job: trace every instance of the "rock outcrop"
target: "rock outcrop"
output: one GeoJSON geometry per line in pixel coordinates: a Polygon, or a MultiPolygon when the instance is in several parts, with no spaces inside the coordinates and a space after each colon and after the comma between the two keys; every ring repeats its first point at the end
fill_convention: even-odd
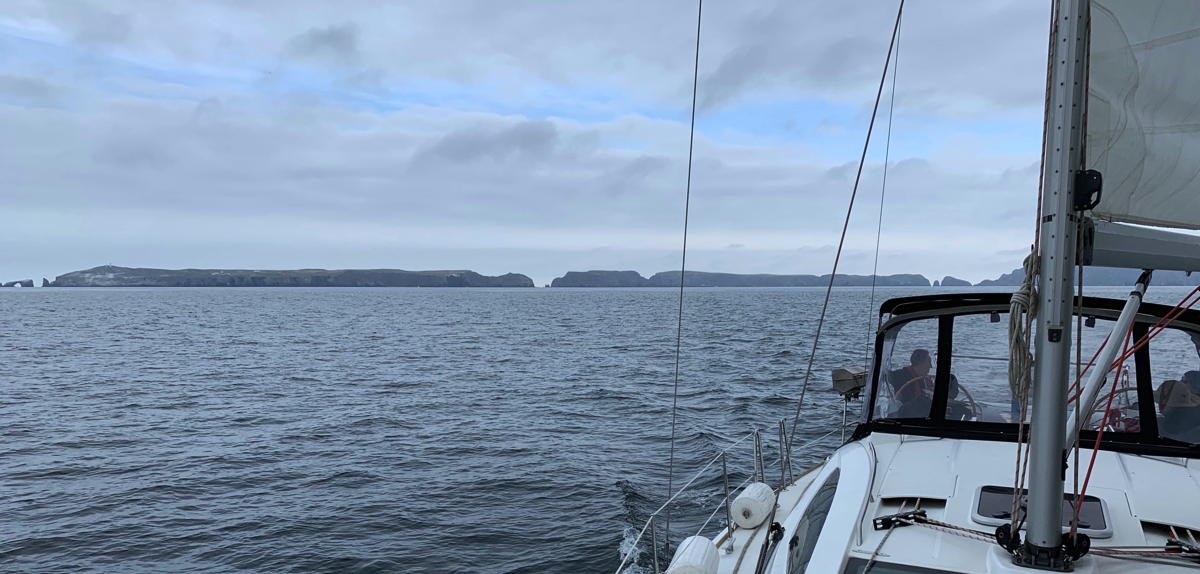
{"type": "Polygon", "coordinates": [[[30,288],[34,286],[34,283],[32,279],[27,279],[21,280],[7,282],[0,285],[0,287],[25,287],[30,288]]]}
{"type": "Polygon", "coordinates": [[[997,279],[989,280],[982,280],[975,285],[979,286],[1019,286],[1024,278],[1024,272],[1022,268],[1018,268],[1011,272],[1000,275],[997,279]]]}
{"type": "Polygon", "coordinates": [[[41,286],[44,287],[50,287],[51,283],[47,278],[43,277],[42,280],[41,286]]]}
{"type": "Polygon", "coordinates": [[[645,287],[648,280],[635,271],[614,271],[592,270],[580,272],[573,271],[553,280],[550,287],[645,287]]]}
{"type": "MultiPolygon", "coordinates": [[[[940,286],[945,287],[969,287],[973,285],[968,281],[949,276],[945,276],[940,282],[940,286]]],[[[935,286],[937,286],[937,282],[935,282],[935,286]]]]}
{"type": "Polygon", "coordinates": [[[486,276],[466,270],[410,271],[391,269],[350,270],[305,269],[299,270],[248,270],[192,269],[173,270],[103,266],[58,276],[51,285],[57,287],[533,287],[533,281],[525,275],[510,273],[499,276],[486,276]]]}

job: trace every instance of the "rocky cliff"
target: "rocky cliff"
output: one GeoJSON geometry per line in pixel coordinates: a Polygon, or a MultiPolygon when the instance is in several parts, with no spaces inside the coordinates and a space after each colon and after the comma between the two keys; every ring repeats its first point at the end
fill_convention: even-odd
{"type": "Polygon", "coordinates": [[[580,272],[568,272],[562,277],[552,280],[551,287],[645,287],[647,280],[635,271],[607,271],[593,270],[580,272]]]}
{"type": "Polygon", "coordinates": [[[486,276],[467,270],[412,271],[390,269],[344,270],[305,269],[299,270],[248,270],[190,269],[174,270],[102,266],[58,276],[50,285],[57,287],[240,287],[244,286],[281,287],[319,286],[324,287],[533,287],[532,279],[524,275],[512,273],[499,276],[486,276]]]}
{"type": "Polygon", "coordinates": [[[973,285],[968,281],[949,276],[945,276],[940,282],[940,287],[969,287],[973,285]]]}

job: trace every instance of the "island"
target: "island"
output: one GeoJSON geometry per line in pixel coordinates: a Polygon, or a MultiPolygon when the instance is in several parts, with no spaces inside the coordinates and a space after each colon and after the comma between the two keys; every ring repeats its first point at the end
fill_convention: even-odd
{"type": "MultiPolygon", "coordinates": [[[[684,275],[684,285],[688,287],[814,287],[827,286],[830,275],[802,275],[742,274],[687,271],[684,275]]],[[[581,272],[569,272],[553,281],[551,287],[680,287],[680,271],[664,271],[645,278],[635,271],[611,271],[593,270],[581,272]]],[[[874,285],[886,287],[906,286],[917,287],[927,287],[931,284],[925,276],[912,274],[877,276],[874,285]]],[[[872,275],[844,275],[838,274],[834,281],[834,286],[872,286],[872,275]]]]}
{"type": "Polygon", "coordinates": [[[108,265],[72,272],[57,277],[50,285],[54,287],[534,287],[533,281],[525,275],[513,273],[496,276],[487,276],[468,270],[411,271],[394,269],[357,269],[327,270],[323,269],[271,270],[185,269],[174,270],[145,268],[132,268],[108,265]]]}
{"type": "MultiPolygon", "coordinates": [[[[135,268],[106,265],[59,275],[53,282],[42,278],[42,287],[493,287],[535,287],[531,277],[517,273],[489,276],[466,270],[334,269],[259,270],[217,269],[175,269],[135,268]]],[[[676,288],[680,287],[680,271],[664,271],[646,277],[633,270],[569,271],[546,286],[556,288],[655,287],[676,288]]],[[[686,271],[683,284],[687,287],[826,287],[831,275],[740,274],[698,271],[686,271]]],[[[838,287],[924,287],[953,288],[972,287],[970,282],[948,275],[932,282],[921,274],[865,275],[838,274],[832,284],[838,287]]],[[[1087,266],[1084,271],[1084,286],[1127,286],[1134,284],[1141,270],[1087,266]]],[[[1155,271],[1152,284],[1163,286],[1200,286],[1200,274],[1191,275],[1180,271],[1155,271]]],[[[977,287],[1017,287],[1025,274],[1019,268],[993,279],[979,281],[977,287]]],[[[0,283],[0,287],[33,287],[35,282],[29,279],[0,283]]]]}
{"type": "Polygon", "coordinates": [[[567,272],[563,277],[555,278],[549,287],[645,287],[648,280],[635,271],[594,271],[575,271],[567,272]]]}

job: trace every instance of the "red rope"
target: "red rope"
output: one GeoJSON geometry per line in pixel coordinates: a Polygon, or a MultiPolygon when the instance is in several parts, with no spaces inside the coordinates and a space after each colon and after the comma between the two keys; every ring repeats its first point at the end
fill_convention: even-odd
{"type": "MultiPolygon", "coordinates": [[[[1120,378],[1120,370],[1113,378],[1113,382],[1104,413],[1099,425],[1096,439],[1094,443],[1092,455],[1079,493],[1075,502],[1070,534],[1074,539],[1077,529],[1078,521],[1082,506],[1090,481],[1099,450],[1100,442],[1111,411],[1112,404],[1115,397],[1115,391],[1120,378]]],[[[1132,342],[1132,329],[1126,337],[1125,348],[1128,350],[1132,342]]],[[[1119,363],[1114,362],[1115,365],[1123,366],[1123,361],[1119,363]]]]}
{"type": "MultiPolygon", "coordinates": [[[[1098,428],[1091,458],[1079,493],[1075,502],[1070,534],[1073,538],[1077,531],[1079,517],[1084,499],[1094,468],[1103,434],[1112,410],[1112,405],[1116,395],[1121,372],[1125,362],[1139,350],[1147,345],[1149,341],[1163,331],[1182,314],[1200,301],[1200,286],[1197,286],[1146,332],[1135,344],[1132,340],[1132,327],[1127,334],[1123,353],[1113,362],[1108,371],[1116,370],[1111,389],[1107,396],[1106,406],[1098,428]]],[[[1081,387],[1074,398],[1076,399],[1083,392],[1081,387]]],[[[1082,373],[1074,385],[1079,386],[1082,373]]],[[[1094,356],[1088,367],[1092,366],[1096,357],[1094,356]]]]}
{"type": "MultiPolygon", "coordinates": [[[[1184,312],[1200,302],[1200,286],[1197,286],[1149,329],[1146,334],[1137,341],[1132,348],[1128,348],[1113,361],[1110,371],[1122,363],[1139,350],[1147,345],[1149,341],[1162,332],[1184,312]]],[[[1080,373],[1076,380],[1068,389],[1068,395],[1075,391],[1073,395],[1068,398],[1068,404],[1072,401],[1077,400],[1082,391],[1080,387],[1082,378],[1094,364],[1104,346],[1108,340],[1107,336],[1089,362],[1080,373]]]]}
{"type": "Polygon", "coordinates": [[[1200,301],[1200,286],[1199,285],[1148,330],[1147,334],[1138,340],[1134,347],[1125,351],[1123,355],[1113,363],[1122,362],[1130,356],[1147,345],[1149,341],[1162,332],[1184,312],[1200,301]]]}
{"type": "Polygon", "coordinates": [[[1081,382],[1083,377],[1094,364],[1096,360],[1111,336],[1111,332],[1099,346],[1089,361],[1078,374],[1076,379],[1072,385],[1068,388],[1068,395],[1075,391],[1073,396],[1068,397],[1068,404],[1077,399],[1082,391],[1081,386],[1081,382]]]}

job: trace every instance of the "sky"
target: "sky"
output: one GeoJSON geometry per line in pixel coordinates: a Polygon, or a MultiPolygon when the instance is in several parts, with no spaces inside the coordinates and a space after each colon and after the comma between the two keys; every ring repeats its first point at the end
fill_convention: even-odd
{"type": "MultiPolygon", "coordinates": [[[[646,275],[680,267],[697,4],[661,1],[219,1],[196,3],[6,0],[0,8],[0,280],[39,279],[104,264],[138,267],[271,269],[316,268],[472,269],[485,274],[526,273],[540,286],[569,270],[634,269],[646,275]]],[[[879,0],[744,2],[710,0],[704,4],[687,257],[689,269],[744,273],[829,273],[895,19],[896,3],[879,0]]],[[[1033,239],[1046,63],[1049,2],[910,0],[904,8],[893,101],[890,76],[838,272],[870,274],[879,233],[879,272],[985,280],[1017,267],[1033,239]]]]}

